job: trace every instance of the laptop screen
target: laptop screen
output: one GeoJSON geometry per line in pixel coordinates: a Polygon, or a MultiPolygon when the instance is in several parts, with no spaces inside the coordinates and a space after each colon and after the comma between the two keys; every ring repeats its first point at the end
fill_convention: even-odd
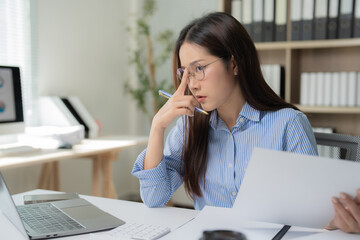
{"type": "Polygon", "coordinates": [[[24,236],[27,239],[29,239],[23,224],[18,213],[14,202],[7,187],[4,179],[0,171],[0,209],[1,211],[24,236]]]}

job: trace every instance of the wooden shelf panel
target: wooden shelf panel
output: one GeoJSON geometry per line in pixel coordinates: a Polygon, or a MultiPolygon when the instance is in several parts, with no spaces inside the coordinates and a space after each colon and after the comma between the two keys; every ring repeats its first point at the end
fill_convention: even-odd
{"type": "Polygon", "coordinates": [[[307,49],[330,48],[352,47],[356,47],[360,45],[360,38],[354,38],[350,39],[344,39],[324,40],[320,40],[302,41],[298,41],[276,42],[266,42],[256,43],[255,45],[258,51],[259,50],[275,50],[298,49],[307,49]]]}
{"type": "MultiPolygon", "coordinates": [[[[285,66],[285,88],[285,100],[289,102],[296,103],[300,103],[300,81],[302,72],[336,72],[353,71],[360,72],[360,38],[340,39],[313,40],[309,41],[291,41],[291,8],[291,1],[287,0],[288,11],[287,26],[287,41],[281,42],[255,42],[261,64],[279,64],[285,66]]],[[[318,127],[322,126],[335,128],[337,132],[342,133],[356,135],[360,136],[360,107],[331,107],[307,106],[297,105],[297,107],[306,113],[312,125],[318,127]]],[[[223,11],[231,14],[231,0],[223,0],[223,11]]]]}
{"type": "Polygon", "coordinates": [[[296,105],[300,110],[306,113],[323,114],[360,114],[360,107],[330,107],[312,106],[308,106],[296,105]]]}

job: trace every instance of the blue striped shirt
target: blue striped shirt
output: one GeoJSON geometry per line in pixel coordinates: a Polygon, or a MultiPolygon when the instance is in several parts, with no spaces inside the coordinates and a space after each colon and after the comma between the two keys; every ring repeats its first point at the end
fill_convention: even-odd
{"type": "MultiPolygon", "coordinates": [[[[208,160],[205,179],[205,188],[202,179],[200,184],[203,197],[194,196],[194,208],[200,210],[206,205],[222,207],[232,207],[240,187],[254,147],[316,155],[317,151],[315,138],[310,124],[304,113],[288,108],[275,111],[258,111],[246,103],[238,117],[236,125],[230,131],[223,120],[218,116],[216,110],[211,113],[209,125],[208,160]]],[[[173,194],[183,182],[183,174],[181,166],[181,155],[183,143],[183,118],[179,118],[176,125],[168,135],[164,148],[163,159],[156,168],[143,170],[146,148],[138,157],[133,168],[132,174],[139,178],[141,198],[146,205],[150,207],[164,206],[170,199],[173,194]]]]}

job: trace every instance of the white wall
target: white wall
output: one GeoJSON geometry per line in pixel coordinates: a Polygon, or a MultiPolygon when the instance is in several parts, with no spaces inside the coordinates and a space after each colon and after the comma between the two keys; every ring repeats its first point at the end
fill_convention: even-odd
{"type": "MultiPolygon", "coordinates": [[[[125,31],[125,27],[130,25],[131,19],[141,0],[31,0],[34,26],[34,37],[33,48],[36,52],[35,75],[38,81],[38,91],[40,95],[77,95],[82,101],[91,114],[103,123],[103,134],[148,134],[149,126],[148,120],[135,110],[134,102],[123,91],[123,84],[131,76],[131,69],[128,64],[128,49],[131,44],[129,34],[125,31]]],[[[182,27],[195,17],[199,17],[207,12],[220,9],[221,0],[158,0],[158,9],[152,21],[152,32],[156,33],[164,29],[170,29],[174,31],[176,37],[182,27]]],[[[61,162],[61,185],[63,191],[75,191],[86,194],[91,194],[91,161],[83,158],[61,162]]],[[[138,180],[130,174],[134,160],[143,147],[133,148],[120,153],[120,160],[114,164],[114,175],[116,188],[120,196],[125,196],[132,193],[138,193],[138,180]]],[[[35,166],[28,169],[17,169],[9,170],[4,173],[12,192],[21,192],[36,187],[37,179],[39,172],[39,166],[35,166]]],[[[171,82],[171,64],[169,60],[160,70],[160,78],[168,78],[171,82]]]]}
{"type": "MultiPolygon", "coordinates": [[[[158,0],[158,10],[151,23],[153,34],[167,29],[173,30],[175,39],[179,36],[178,35],[182,28],[195,18],[201,17],[207,13],[221,10],[221,0],[183,0],[179,1],[173,0],[158,0]]],[[[192,201],[188,198],[182,185],[176,192],[172,199],[173,204],[188,205],[192,205],[192,201]]],[[[171,65],[170,59],[160,70],[159,77],[160,79],[167,78],[172,82],[171,65]]]]}

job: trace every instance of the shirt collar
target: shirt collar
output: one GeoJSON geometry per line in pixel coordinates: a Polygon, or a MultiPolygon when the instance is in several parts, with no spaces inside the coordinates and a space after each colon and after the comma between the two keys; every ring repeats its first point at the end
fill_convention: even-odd
{"type": "MultiPolygon", "coordinates": [[[[237,119],[237,124],[238,126],[240,124],[240,120],[241,118],[245,118],[251,121],[258,122],[260,121],[260,117],[261,111],[258,110],[251,107],[246,101],[237,119]]],[[[219,123],[224,121],[219,118],[216,110],[215,110],[211,112],[211,114],[209,124],[212,128],[216,129],[219,127],[219,123]]]]}

